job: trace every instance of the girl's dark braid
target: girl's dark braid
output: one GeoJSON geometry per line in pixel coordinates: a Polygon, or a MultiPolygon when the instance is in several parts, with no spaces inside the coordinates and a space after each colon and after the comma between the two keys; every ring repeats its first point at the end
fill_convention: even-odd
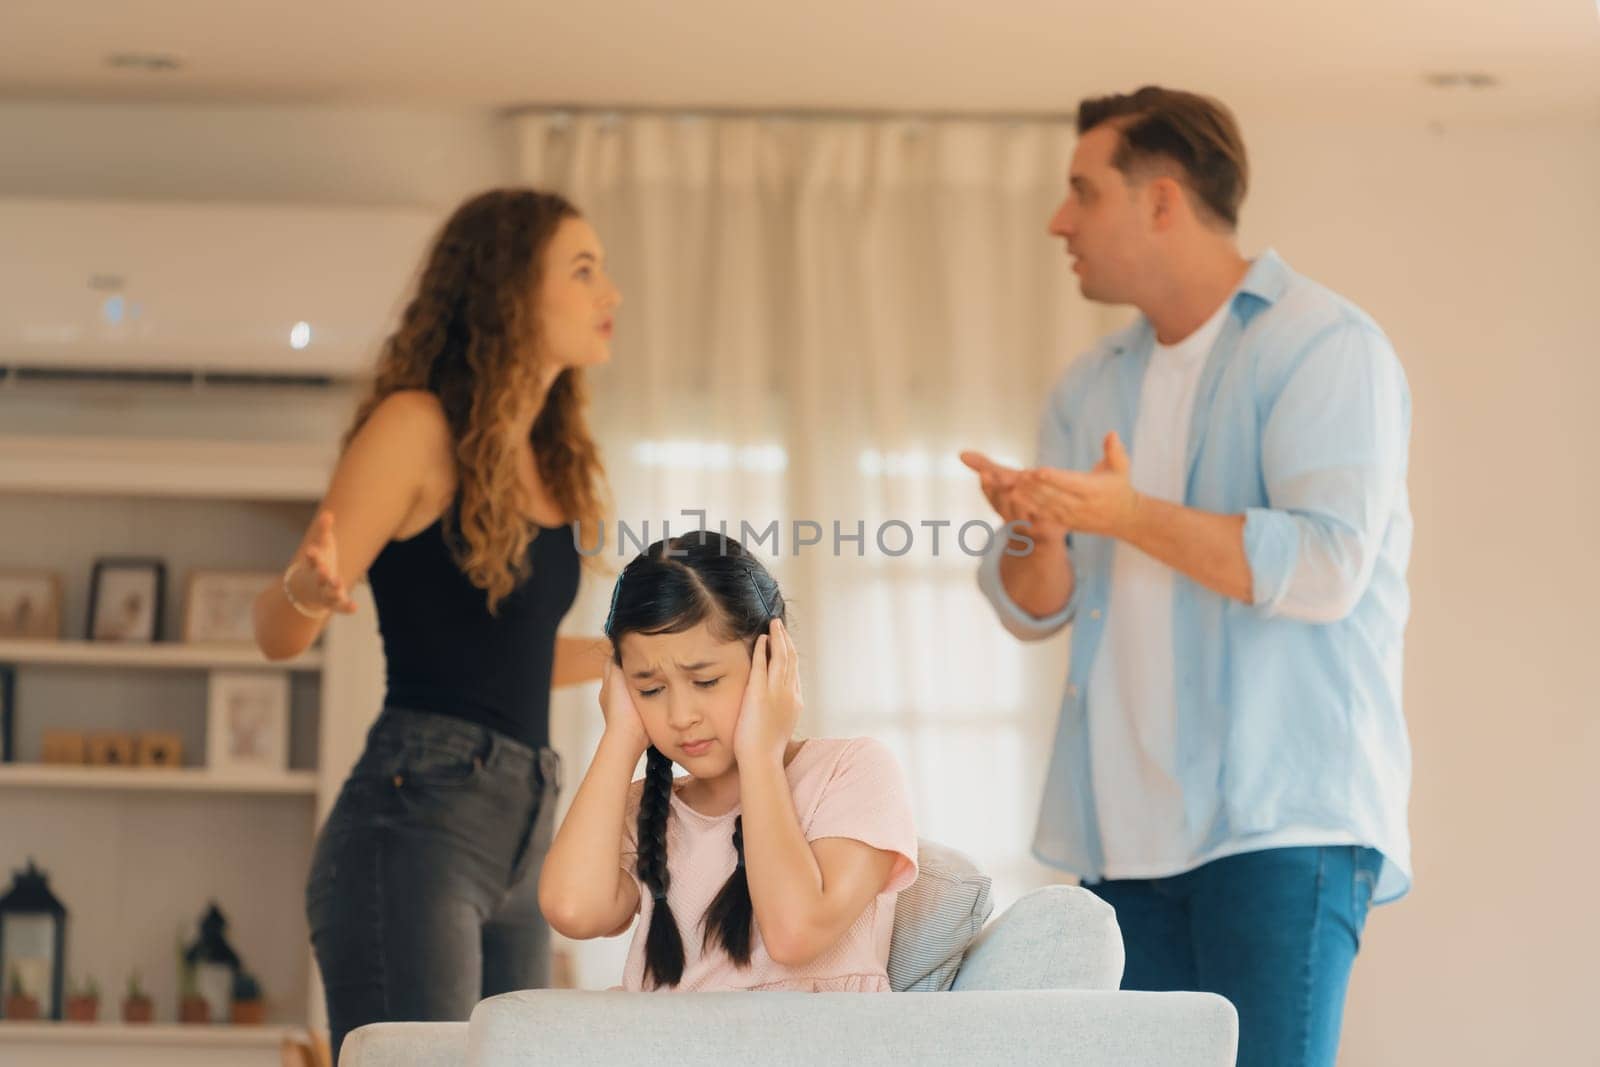
{"type": "Polygon", "coordinates": [[[681,936],[667,900],[670,878],[667,860],[667,819],[672,789],[672,761],[652,745],[649,750],[637,824],[638,855],[636,869],[639,879],[651,893],[653,900],[652,914],[646,941],[645,974],[657,987],[675,985],[681,980],[685,961],[681,936]]]}
{"type": "Polygon", "coordinates": [[[736,854],[736,868],[707,910],[704,919],[703,950],[720,944],[731,960],[741,967],[749,964],[752,950],[753,904],[749,893],[742,834],[742,814],[735,819],[732,841],[736,854]]]}

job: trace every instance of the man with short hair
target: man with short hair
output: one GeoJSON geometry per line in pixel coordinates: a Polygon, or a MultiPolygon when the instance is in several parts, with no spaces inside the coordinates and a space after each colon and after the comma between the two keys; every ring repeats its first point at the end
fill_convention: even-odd
{"type": "Polygon", "coordinates": [[[1395,899],[1409,888],[1409,746],[1401,708],[1401,665],[1412,527],[1405,484],[1411,407],[1404,372],[1382,330],[1355,305],[1296,273],[1271,250],[1250,261],[1239,253],[1235,231],[1249,176],[1243,141],[1230,111],[1209,98],[1152,87],[1082,103],[1067,196],[1051,221],[1088,299],[1138,308],[1139,319],[1071,364],[1049,397],[1040,428],[1036,468],[1022,472],[964,452],[993,508],[1025,537],[998,541],[980,567],[980,584],[1008,630],[1036,641],[1073,622],[1072,660],[1034,848],[1041,860],[1074,873],[1115,909],[1126,943],[1125,989],[1209,989],[1231,999],[1240,1014],[1240,1065],[1333,1065],[1347,984],[1369,905],[1395,899]]]}

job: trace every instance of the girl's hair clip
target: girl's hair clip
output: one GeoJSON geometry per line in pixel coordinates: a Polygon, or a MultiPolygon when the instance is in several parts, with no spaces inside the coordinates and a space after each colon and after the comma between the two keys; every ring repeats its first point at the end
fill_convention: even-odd
{"type": "Polygon", "coordinates": [[[653,900],[658,903],[665,901],[667,894],[665,890],[660,889],[652,890],[653,900]]]}
{"type": "Polygon", "coordinates": [[[746,573],[755,592],[762,605],[765,616],[769,620],[774,617],[771,607],[763,593],[759,584],[756,580],[753,569],[747,569],[746,573]]]}
{"type": "Polygon", "coordinates": [[[614,586],[607,617],[603,631],[606,637],[611,637],[617,601],[625,570],[618,577],[614,586]]]}

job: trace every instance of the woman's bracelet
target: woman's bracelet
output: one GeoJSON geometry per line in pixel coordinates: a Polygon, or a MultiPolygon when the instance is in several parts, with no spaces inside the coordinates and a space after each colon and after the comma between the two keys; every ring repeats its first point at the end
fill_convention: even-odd
{"type": "Polygon", "coordinates": [[[284,572],[282,580],[282,588],[285,598],[293,609],[308,619],[319,620],[325,619],[330,613],[330,609],[325,608],[320,611],[308,608],[298,601],[291,589],[290,578],[299,561],[295,560],[291,562],[284,572]]]}

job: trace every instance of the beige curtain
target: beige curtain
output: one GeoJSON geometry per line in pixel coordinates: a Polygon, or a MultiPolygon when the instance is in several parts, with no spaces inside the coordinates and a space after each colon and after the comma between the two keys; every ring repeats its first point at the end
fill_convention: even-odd
{"type": "MultiPolygon", "coordinates": [[[[964,522],[995,520],[956,453],[967,446],[1030,462],[1043,396],[1061,368],[1099,332],[1104,320],[1079,299],[1059,243],[1044,228],[1065,187],[1072,131],[1056,124],[894,120],[868,121],[546,113],[517,118],[523,180],[569,194],[597,227],[624,297],[612,366],[593,373],[593,424],[605,451],[621,520],[649,539],[694,528],[703,509],[709,526],[779,532],[753,546],[770,564],[790,600],[807,701],[803,733],[879,736],[900,756],[913,792],[921,833],[968,851],[995,879],[997,906],[1056,876],[1028,855],[1046,754],[1056,718],[1066,645],[1022,646],[1002,630],[975,587],[976,559],[957,540],[964,522]],[[795,523],[803,534],[821,542],[798,548],[795,523]]],[[[569,795],[599,736],[593,689],[558,699],[554,735],[566,758],[569,795]]],[[[581,985],[602,986],[616,982],[626,938],[576,951],[581,985]]],[[[596,632],[606,611],[609,581],[589,582],[569,629],[596,632]]],[[[982,551],[982,533],[969,526],[966,547],[982,551]]]]}

